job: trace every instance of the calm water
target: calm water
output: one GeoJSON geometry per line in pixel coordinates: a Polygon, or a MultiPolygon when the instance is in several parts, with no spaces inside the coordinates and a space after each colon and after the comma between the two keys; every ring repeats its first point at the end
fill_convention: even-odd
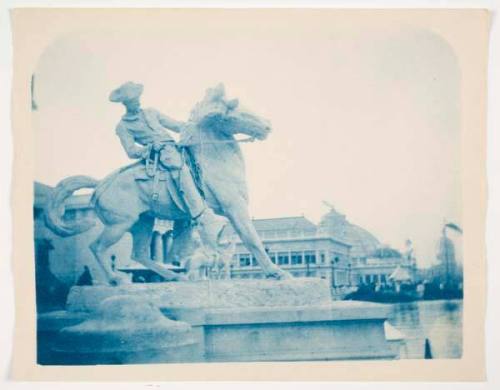
{"type": "Polygon", "coordinates": [[[401,358],[424,358],[425,338],[430,340],[433,358],[460,358],[462,351],[462,300],[440,300],[438,301],[422,301],[409,303],[393,304],[393,312],[389,320],[390,323],[405,334],[406,338],[406,345],[401,352],[401,358]]]}

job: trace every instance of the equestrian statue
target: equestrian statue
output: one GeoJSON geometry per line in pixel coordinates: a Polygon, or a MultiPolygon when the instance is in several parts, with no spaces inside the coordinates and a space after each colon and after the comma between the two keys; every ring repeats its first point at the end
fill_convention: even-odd
{"type": "Polygon", "coordinates": [[[132,235],[133,246],[131,258],[169,280],[177,280],[185,278],[151,259],[151,240],[155,218],[174,221],[172,255],[179,259],[193,257],[192,248],[193,234],[196,229],[205,251],[215,257],[224,251],[220,244],[228,219],[244,244],[256,259],[267,277],[282,279],[291,278],[290,274],[271,262],[255,229],[248,212],[248,197],[243,156],[238,143],[265,139],[270,131],[269,122],[241,108],[237,99],[227,100],[222,83],[207,90],[203,99],[195,105],[186,123],[175,120],[152,108],[141,108],[140,98],[144,87],[139,83],[128,82],[111,92],[110,101],[122,103],[126,110],[116,128],[116,132],[127,155],[136,162],[119,169],[100,181],[87,176],[74,176],[64,179],[56,186],[47,203],[45,217],[46,225],[59,236],[71,236],[87,231],[95,225],[95,220],[85,219],[70,221],[63,218],[65,211],[65,200],[78,190],[85,188],[94,188],[91,203],[104,228],[96,240],[89,245],[110,286],[127,281],[124,275],[114,270],[104,254],[128,232],[132,235]],[[167,129],[180,134],[179,142],[174,141],[167,129]],[[235,134],[245,134],[248,138],[237,140],[235,134]]]}

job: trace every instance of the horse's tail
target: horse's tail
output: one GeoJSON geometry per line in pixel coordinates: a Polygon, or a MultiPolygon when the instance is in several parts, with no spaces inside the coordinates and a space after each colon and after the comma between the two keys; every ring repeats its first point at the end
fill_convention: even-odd
{"type": "Polygon", "coordinates": [[[48,228],[56,234],[61,236],[66,237],[82,233],[90,229],[95,225],[95,221],[90,219],[83,219],[72,221],[66,221],[62,218],[65,212],[65,201],[77,190],[85,188],[94,188],[98,185],[99,181],[87,176],[80,175],[69,177],[59,182],[49,196],[47,202],[45,209],[45,222],[48,228]]]}

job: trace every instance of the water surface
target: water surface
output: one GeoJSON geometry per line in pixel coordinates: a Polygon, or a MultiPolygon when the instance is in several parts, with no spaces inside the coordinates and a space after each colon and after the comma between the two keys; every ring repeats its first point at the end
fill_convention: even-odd
{"type": "Polygon", "coordinates": [[[406,335],[406,343],[401,352],[401,358],[415,359],[424,357],[425,345],[425,339],[428,338],[430,342],[433,358],[460,358],[462,353],[462,310],[463,306],[461,300],[439,300],[435,301],[422,301],[407,303],[394,304],[392,314],[388,321],[406,335]]]}

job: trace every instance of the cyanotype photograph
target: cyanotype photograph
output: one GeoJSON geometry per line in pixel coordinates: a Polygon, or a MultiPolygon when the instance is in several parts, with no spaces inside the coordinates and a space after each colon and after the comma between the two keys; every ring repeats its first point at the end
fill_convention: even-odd
{"type": "MultiPolygon", "coordinates": [[[[71,26],[54,29],[33,58],[24,83],[31,138],[32,231],[33,271],[37,367],[214,363],[382,361],[395,365],[402,361],[460,361],[464,356],[464,301],[478,299],[463,284],[481,276],[482,258],[467,255],[463,245],[469,232],[464,215],[466,165],[464,89],[471,70],[463,64],[464,49],[457,47],[446,30],[460,20],[473,20],[471,30],[478,30],[479,55],[484,45],[479,13],[443,14],[443,29],[427,27],[422,14],[354,11],[310,10],[53,10],[71,26]],[[92,11],[92,25],[85,25],[92,11]]],[[[468,135],[480,143],[482,135],[468,135]]]]}

